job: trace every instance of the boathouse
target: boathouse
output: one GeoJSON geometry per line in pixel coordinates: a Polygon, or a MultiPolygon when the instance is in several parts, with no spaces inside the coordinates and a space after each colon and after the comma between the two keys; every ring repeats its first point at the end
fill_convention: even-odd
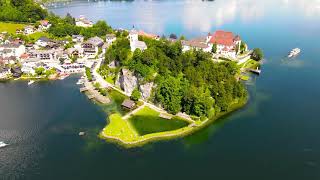
{"type": "Polygon", "coordinates": [[[135,102],[131,100],[127,99],[123,101],[122,106],[123,107],[131,110],[132,109],[134,108],[135,104],[135,102]]]}

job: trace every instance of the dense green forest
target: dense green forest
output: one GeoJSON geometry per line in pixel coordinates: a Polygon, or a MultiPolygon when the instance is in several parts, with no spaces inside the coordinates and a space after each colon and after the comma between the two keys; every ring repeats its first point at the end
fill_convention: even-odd
{"type": "Polygon", "coordinates": [[[47,15],[47,11],[41,8],[40,5],[36,4],[33,0],[0,0],[0,21],[5,21],[26,22],[35,22],[39,20],[44,19],[47,15]]]}
{"type": "MultiPolygon", "coordinates": [[[[242,82],[238,81],[235,77],[239,70],[236,64],[232,62],[214,63],[210,53],[206,53],[202,51],[188,51],[183,54],[180,40],[173,44],[165,39],[158,40],[160,41],[139,37],[147,43],[148,49],[144,51],[136,50],[131,54],[129,42],[126,38],[119,38],[107,51],[105,61],[106,64],[113,60],[119,61],[120,67],[127,67],[134,72],[136,76],[148,82],[154,81],[157,85],[154,91],[154,95],[152,101],[159,103],[167,110],[172,113],[176,113],[182,111],[192,115],[201,116],[210,116],[212,112],[227,111],[230,105],[238,100],[244,100],[247,96],[247,92],[242,82]]],[[[107,72],[109,66],[103,66],[107,72]]]]}
{"type": "Polygon", "coordinates": [[[74,35],[79,34],[83,35],[86,38],[88,38],[96,36],[102,37],[109,33],[113,32],[112,28],[104,21],[100,21],[96,22],[93,26],[89,28],[79,27],[75,25],[75,18],[68,14],[63,18],[60,17],[50,13],[47,19],[52,23],[52,27],[49,29],[49,33],[57,37],[61,37],[70,36],[74,35]]]}

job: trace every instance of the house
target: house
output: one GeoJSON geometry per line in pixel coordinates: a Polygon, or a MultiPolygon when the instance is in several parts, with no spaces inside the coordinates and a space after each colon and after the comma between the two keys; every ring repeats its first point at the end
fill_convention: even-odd
{"type": "Polygon", "coordinates": [[[220,30],[219,30],[211,34],[209,33],[207,37],[207,41],[208,45],[212,46],[215,44],[217,48],[216,53],[227,57],[235,58],[238,53],[238,49],[240,49],[241,42],[241,38],[237,35],[235,36],[232,32],[228,32],[220,30]]]}
{"type": "Polygon", "coordinates": [[[40,38],[34,43],[38,46],[43,47],[49,46],[47,45],[52,41],[50,39],[44,36],[40,38]]]}
{"type": "Polygon", "coordinates": [[[30,50],[29,53],[30,59],[46,61],[47,62],[56,61],[57,59],[57,51],[52,49],[48,50],[30,50]]]}
{"type": "Polygon", "coordinates": [[[122,107],[132,110],[130,109],[133,109],[135,105],[135,102],[131,100],[127,99],[125,99],[122,104],[122,107]]]}
{"type": "Polygon", "coordinates": [[[36,74],[35,71],[34,67],[36,67],[35,63],[23,63],[22,66],[21,71],[25,74],[30,74],[35,75],[36,74]]]}
{"type": "Polygon", "coordinates": [[[72,41],[76,43],[82,43],[84,41],[84,37],[81,35],[72,35],[72,41]]]}
{"type": "Polygon", "coordinates": [[[112,45],[108,43],[104,43],[104,45],[102,47],[102,53],[105,54],[107,49],[112,45]]]}
{"type": "Polygon", "coordinates": [[[97,37],[93,37],[93,38],[88,39],[86,42],[82,43],[81,47],[82,47],[84,55],[88,57],[89,58],[95,58],[96,55],[98,55],[99,48],[103,48],[102,47],[104,44],[103,40],[101,38],[97,37]]]}
{"type": "Polygon", "coordinates": [[[201,50],[205,52],[211,52],[212,46],[208,45],[205,41],[205,37],[204,39],[200,38],[196,39],[190,40],[182,40],[181,42],[182,46],[182,50],[183,52],[194,49],[197,50],[201,50]]]}
{"type": "Polygon", "coordinates": [[[13,75],[14,78],[18,78],[21,77],[22,73],[21,68],[17,66],[16,67],[12,67],[10,70],[13,75]]]}
{"type": "Polygon", "coordinates": [[[33,30],[35,30],[34,26],[28,25],[29,26],[25,26],[24,29],[24,34],[27,35],[33,34],[35,31],[33,30]]]}
{"type": "Polygon", "coordinates": [[[111,45],[116,39],[116,35],[112,34],[107,34],[106,37],[106,43],[111,45]]]}
{"type": "Polygon", "coordinates": [[[42,20],[38,23],[40,23],[39,28],[41,30],[48,30],[51,26],[51,25],[48,20],[42,20]]]}
{"type": "Polygon", "coordinates": [[[75,48],[71,48],[67,49],[68,56],[71,57],[81,57],[79,58],[83,57],[84,53],[82,48],[73,47],[75,48]]]}
{"type": "Polygon", "coordinates": [[[23,54],[25,53],[26,49],[26,48],[23,44],[15,43],[9,43],[11,44],[6,44],[0,45],[0,56],[4,58],[13,56],[15,57],[19,57],[23,54]]]}
{"type": "Polygon", "coordinates": [[[86,27],[92,27],[93,26],[93,22],[92,22],[89,20],[84,17],[86,16],[80,15],[79,19],[76,19],[76,26],[88,28],[86,27]]]}
{"type": "Polygon", "coordinates": [[[143,51],[143,50],[147,49],[147,44],[146,46],[145,42],[141,41],[138,40],[138,32],[136,30],[132,29],[130,32],[128,37],[129,37],[130,44],[131,50],[132,52],[136,50],[137,49],[139,49],[143,51]]]}

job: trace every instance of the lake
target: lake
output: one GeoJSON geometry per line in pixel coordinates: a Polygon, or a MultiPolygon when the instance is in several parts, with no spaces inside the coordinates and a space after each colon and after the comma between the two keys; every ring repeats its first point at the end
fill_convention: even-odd
{"type": "Polygon", "coordinates": [[[297,180],[305,179],[312,180],[320,180],[320,120],[319,116],[320,84],[318,78],[320,78],[320,22],[320,2],[316,0],[260,0],[234,0],[198,1],[194,0],[132,1],[77,1],[55,4],[48,9],[58,15],[64,15],[68,12],[74,16],[84,15],[94,21],[104,19],[113,27],[130,29],[133,25],[148,32],[167,35],[173,33],[191,38],[205,35],[218,29],[228,30],[240,35],[251,47],[261,47],[266,54],[261,76],[253,76],[247,84],[251,96],[248,105],[193,135],[180,139],[155,143],[139,148],[127,150],[99,139],[97,135],[106,123],[106,114],[104,109],[90,101],[80,92],[76,84],[78,77],[73,76],[62,81],[36,83],[29,87],[26,82],[0,83],[0,140],[12,144],[0,150],[0,179],[68,179],[151,179],[155,180],[170,179],[208,179],[231,180],[237,179],[256,180],[284,179],[297,180]],[[289,51],[297,46],[303,51],[297,58],[289,60],[285,58],[289,51]],[[88,136],[78,137],[79,131],[86,131],[88,136]]]}

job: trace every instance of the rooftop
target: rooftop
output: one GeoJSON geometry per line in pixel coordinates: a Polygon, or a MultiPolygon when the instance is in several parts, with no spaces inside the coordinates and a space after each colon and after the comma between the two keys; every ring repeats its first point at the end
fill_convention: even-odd
{"type": "Polygon", "coordinates": [[[122,106],[126,108],[131,109],[135,106],[135,102],[131,100],[127,99],[123,101],[122,106]]]}

